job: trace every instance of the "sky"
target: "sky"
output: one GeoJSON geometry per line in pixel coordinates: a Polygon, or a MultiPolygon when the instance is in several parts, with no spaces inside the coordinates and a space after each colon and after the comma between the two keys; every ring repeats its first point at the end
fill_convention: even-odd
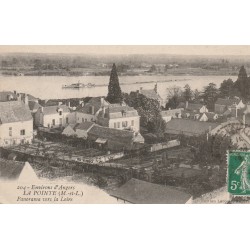
{"type": "Polygon", "coordinates": [[[105,45],[107,46],[101,45],[0,45],[0,53],[53,53],[76,54],[101,54],[105,55],[138,54],[165,54],[188,55],[250,55],[250,46],[246,45],[235,46],[227,45],[229,46],[219,45],[105,45]]]}

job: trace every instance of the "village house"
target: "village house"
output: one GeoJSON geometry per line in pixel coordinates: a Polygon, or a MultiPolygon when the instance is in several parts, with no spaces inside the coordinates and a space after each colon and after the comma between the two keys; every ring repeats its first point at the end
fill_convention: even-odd
{"type": "Polygon", "coordinates": [[[139,91],[138,89],[137,92],[138,93],[139,93],[147,97],[147,98],[157,100],[160,106],[164,106],[164,103],[162,97],[159,95],[157,85],[156,83],[154,89],[143,89],[141,86],[139,91]]]}
{"type": "Polygon", "coordinates": [[[130,107],[125,104],[111,104],[107,107],[103,106],[97,117],[97,124],[101,125],[102,126],[117,129],[127,129],[132,130],[137,132],[140,131],[140,117],[138,114],[137,110],[136,110],[132,107],[130,107]]]}
{"type": "Polygon", "coordinates": [[[201,116],[199,117],[199,121],[201,121],[208,122],[206,121],[212,122],[216,121],[218,118],[218,114],[217,114],[213,112],[208,112],[201,114],[201,116]]]}
{"type": "Polygon", "coordinates": [[[33,119],[29,109],[27,105],[20,101],[9,101],[7,102],[0,102],[0,145],[4,147],[17,144],[31,143],[33,138],[33,119]]]}
{"type": "Polygon", "coordinates": [[[88,139],[94,142],[104,149],[115,150],[131,149],[135,144],[140,143],[144,143],[144,139],[139,132],[135,132],[126,130],[122,130],[111,128],[95,125],[88,131],[88,139]]]}
{"type": "Polygon", "coordinates": [[[183,117],[181,116],[183,108],[178,108],[180,109],[172,109],[161,111],[161,114],[162,118],[165,122],[169,122],[172,118],[179,118],[183,117]]]}
{"type": "Polygon", "coordinates": [[[96,124],[92,122],[82,122],[84,123],[70,124],[63,130],[62,134],[68,136],[75,136],[79,138],[87,139],[89,130],[96,124]]]}
{"type": "Polygon", "coordinates": [[[13,101],[17,100],[17,96],[14,92],[8,91],[1,91],[0,94],[0,102],[13,101]]]}
{"type": "Polygon", "coordinates": [[[233,98],[228,98],[226,99],[220,98],[219,97],[215,103],[215,113],[221,114],[221,115],[227,111],[227,110],[231,111],[232,108],[235,108],[239,110],[245,108],[245,105],[241,99],[237,97],[233,98]]]}
{"type": "Polygon", "coordinates": [[[95,122],[99,113],[102,109],[102,107],[106,107],[107,108],[109,104],[103,97],[92,97],[85,105],[83,101],[80,101],[78,106],[75,111],[76,118],[76,122],[79,123],[88,121],[89,122],[95,122]]]}
{"type": "Polygon", "coordinates": [[[110,195],[114,197],[118,200],[122,200],[124,203],[139,204],[191,204],[194,198],[190,194],[173,187],[161,185],[137,179],[132,178],[122,186],[115,190],[110,192],[110,195]]]}
{"type": "Polygon", "coordinates": [[[61,105],[57,106],[52,106],[42,107],[41,105],[37,111],[34,116],[35,118],[35,125],[38,126],[48,127],[49,128],[64,127],[69,124],[74,123],[75,123],[75,115],[74,113],[70,111],[69,107],[65,105],[61,105]]]}
{"type": "Polygon", "coordinates": [[[179,104],[177,108],[185,108],[183,109],[187,112],[196,113],[203,113],[208,112],[208,108],[207,110],[206,105],[198,103],[191,103],[187,101],[186,103],[182,102],[179,104]]]}

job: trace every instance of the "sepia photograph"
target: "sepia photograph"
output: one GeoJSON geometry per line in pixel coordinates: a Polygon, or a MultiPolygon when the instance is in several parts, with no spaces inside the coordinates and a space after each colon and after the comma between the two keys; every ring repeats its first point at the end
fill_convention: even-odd
{"type": "Polygon", "coordinates": [[[247,195],[250,191],[249,167],[250,129],[250,46],[142,46],[28,46],[0,46],[0,203],[44,203],[159,204],[214,204],[248,203],[249,199],[247,195]]]}

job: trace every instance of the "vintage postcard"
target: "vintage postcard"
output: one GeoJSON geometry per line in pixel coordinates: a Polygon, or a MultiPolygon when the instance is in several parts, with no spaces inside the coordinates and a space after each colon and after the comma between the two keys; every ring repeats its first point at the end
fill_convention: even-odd
{"type": "Polygon", "coordinates": [[[215,204],[246,203],[250,202],[250,77],[250,46],[127,46],[0,46],[0,203],[51,203],[132,204],[215,204]]]}

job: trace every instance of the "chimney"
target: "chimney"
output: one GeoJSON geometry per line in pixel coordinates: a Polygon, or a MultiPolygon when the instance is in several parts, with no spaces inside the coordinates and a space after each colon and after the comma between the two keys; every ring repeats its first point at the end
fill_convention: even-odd
{"type": "Polygon", "coordinates": [[[24,94],[24,101],[25,105],[29,106],[28,105],[28,95],[26,94],[24,94]]]}
{"type": "Polygon", "coordinates": [[[21,95],[19,94],[17,94],[17,99],[20,103],[21,101],[21,95]]]}
{"type": "Polygon", "coordinates": [[[105,98],[101,97],[101,106],[105,105],[104,104],[104,99],[105,98]]]}
{"type": "Polygon", "coordinates": [[[44,109],[41,105],[41,111],[43,114],[44,110],[44,109]]]}
{"type": "Polygon", "coordinates": [[[143,88],[144,87],[140,87],[139,92],[140,94],[141,92],[143,88]]]}
{"type": "Polygon", "coordinates": [[[58,106],[62,105],[62,102],[58,102],[58,106]]]}
{"type": "Polygon", "coordinates": [[[13,91],[15,95],[17,95],[17,91],[15,90],[13,91]]]}
{"type": "Polygon", "coordinates": [[[185,109],[186,108],[187,110],[188,106],[188,101],[186,101],[185,109]]]}
{"type": "Polygon", "coordinates": [[[68,102],[68,106],[70,109],[71,106],[69,105],[71,105],[69,100],[68,102]]]}

